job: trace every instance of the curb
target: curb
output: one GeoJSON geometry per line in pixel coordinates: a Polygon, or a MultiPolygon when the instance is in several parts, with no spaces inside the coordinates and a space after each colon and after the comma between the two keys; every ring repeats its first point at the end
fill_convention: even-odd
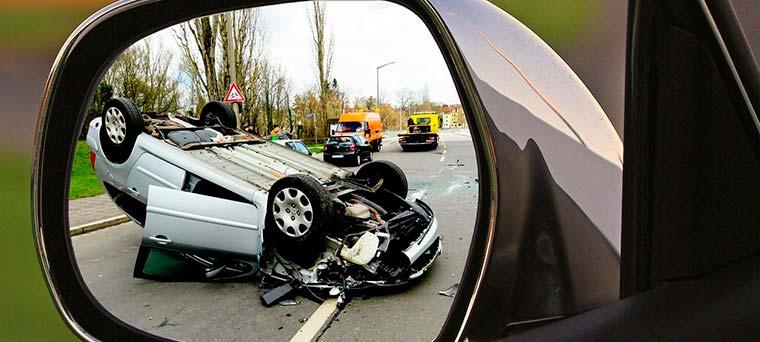
{"type": "Polygon", "coordinates": [[[70,236],[74,236],[106,228],[115,225],[127,222],[131,220],[130,218],[125,215],[120,215],[84,224],[75,226],[70,228],[70,236]]]}

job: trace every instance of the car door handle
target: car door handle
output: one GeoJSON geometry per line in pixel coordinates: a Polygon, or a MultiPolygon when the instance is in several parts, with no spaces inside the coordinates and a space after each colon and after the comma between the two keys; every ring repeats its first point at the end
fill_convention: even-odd
{"type": "Polygon", "coordinates": [[[171,244],[173,241],[164,236],[160,235],[152,237],[149,237],[149,239],[163,245],[171,244]]]}
{"type": "Polygon", "coordinates": [[[135,196],[139,196],[140,194],[140,193],[135,187],[131,187],[127,189],[131,194],[135,196]]]}

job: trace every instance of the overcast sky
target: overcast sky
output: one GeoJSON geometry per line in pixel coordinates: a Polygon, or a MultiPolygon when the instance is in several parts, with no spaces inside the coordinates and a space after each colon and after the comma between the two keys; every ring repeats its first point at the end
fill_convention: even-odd
{"type": "MultiPolygon", "coordinates": [[[[419,92],[426,88],[432,101],[444,103],[460,103],[450,75],[440,52],[431,35],[420,19],[407,9],[395,4],[379,1],[327,1],[326,6],[326,21],[334,42],[334,51],[332,76],[337,80],[340,86],[351,98],[376,96],[376,67],[387,62],[396,61],[380,70],[380,83],[381,99],[395,103],[398,92],[403,89],[419,92]]],[[[299,93],[316,84],[316,71],[307,8],[313,5],[309,2],[260,7],[260,12],[264,27],[267,32],[267,53],[269,58],[283,68],[292,82],[294,92],[299,93]]],[[[173,44],[173,33],[169,29],[157,34],[165,47],[173,44]]]]}

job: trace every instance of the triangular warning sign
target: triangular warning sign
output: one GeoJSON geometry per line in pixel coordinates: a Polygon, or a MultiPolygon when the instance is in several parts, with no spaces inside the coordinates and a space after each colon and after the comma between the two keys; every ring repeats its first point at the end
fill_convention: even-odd
{"type": "Polygon", "coordinates": [[[228,91],[223,101],[225,102],[236,103],[242,103],[246,100],[236,83],[232,83],[230,86],[228,91]]]}

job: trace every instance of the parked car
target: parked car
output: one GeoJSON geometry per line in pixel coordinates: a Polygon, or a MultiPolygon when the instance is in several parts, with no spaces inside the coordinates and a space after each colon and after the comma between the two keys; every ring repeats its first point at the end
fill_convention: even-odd
{"type": "Polygon", "coordinates": [[[356,165],[360,165],[363,161],[372,161],[372,147],[370,143],[360,135],[332,136],[327,139],[323,148],[323,158],[325,162],[334,163],[338,162],[349,163],[356,165]]]}
{"type": "Polygon", "coordinates": [[[312,156],[313,154],[303,142],[303,141],[296,139],[289,139],[285,140],[274,140],[273,142],[279,145],[284,146],[291,150],[307,155],[312,156]]]}
{"type": "MultiPolygon", "coordinates": [[[[441,240],[436,219],[431,209],[421,201],[405,201],[408,190],[406,176],[397,165],[384,161],[366,164],[355,173],[328,164],[251,134],[236,130],[236,116],[225,102],[211,102],[203,107],[198,119],[172,114],[145,114],[138,112],[133,102],[124,98],[113,98],[106,103],[102,115],[90,122],[87,140],[96,175],[116,204],[144,229],[141,247],[177,252],[205,267],[209,278],[247,274],[259,269],[264,273],[289,284],[294,282],[305,287],[355,289],[401,285],[422,275],[441,252],[441,240]],[[298,277],[290,269],[299,268],[298,277]]],[[[352,140],[358,156],[365,157],[370,146],[360,138],[338,137],[352,140]]],[[[137,271],[144,258],[138,258],[137,271]]]]}

